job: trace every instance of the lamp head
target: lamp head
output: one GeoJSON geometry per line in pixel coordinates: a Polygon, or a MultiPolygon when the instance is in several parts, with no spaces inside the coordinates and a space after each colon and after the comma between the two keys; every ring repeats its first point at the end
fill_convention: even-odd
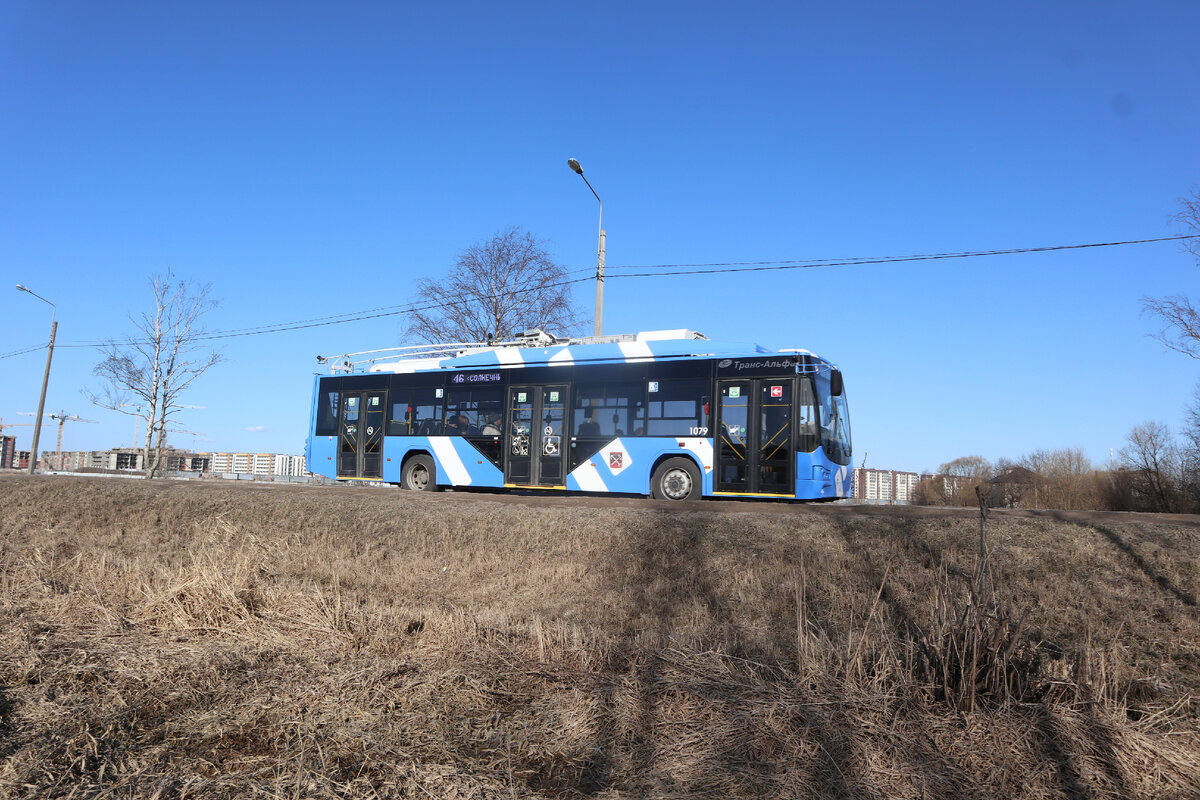
{"type": "Polygon", "coordinates": [[[568,161],[568,165],[573,171],[582,176],[583,172],[582,168],[579,161],[571,157],[568,161]]]}
{"type": "Polygon", "coordinates": [[[22,291],[27,292],[31,291],[28,288],[20,284],[16,284],[16,289],[22,291]]]}

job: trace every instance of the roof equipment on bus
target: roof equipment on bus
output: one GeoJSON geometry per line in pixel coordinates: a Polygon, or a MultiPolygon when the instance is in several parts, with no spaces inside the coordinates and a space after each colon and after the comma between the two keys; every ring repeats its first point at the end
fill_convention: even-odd
{"type": "Polygon", "coordinates": [[[705,334],[687,329],[678,329],[582,337],[558,337],[538,329],[527,329],[510,341],[460,342],[416,345],[355,352],[332,356],[317,355],[318,364],[329,364],[332,373],[368,371],[379,361],[403,361],[405,370],[436,368],[442,359],[486,351],[516,348],[538,348],[592,344],[613,344],[625,342],[641,342],[671,340],[708,340],[705,334]]]}

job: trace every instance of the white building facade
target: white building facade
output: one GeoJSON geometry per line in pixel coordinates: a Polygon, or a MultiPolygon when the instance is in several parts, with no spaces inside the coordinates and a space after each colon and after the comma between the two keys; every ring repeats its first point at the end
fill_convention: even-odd
{"type": "Polygon", "coordinates": [[[304,456],[298,455],[267,453],[208,453],[212,474],[238,474],[268,477],[301,477],[307,474],[304,456]]]}
{"type": "Polygon", "coordinates": [[[920,479],[919,473],[889,470],[859,468],[854,470],[853,498],[863,501],[886,504],[906,504],[911,503],[920,479]]]}

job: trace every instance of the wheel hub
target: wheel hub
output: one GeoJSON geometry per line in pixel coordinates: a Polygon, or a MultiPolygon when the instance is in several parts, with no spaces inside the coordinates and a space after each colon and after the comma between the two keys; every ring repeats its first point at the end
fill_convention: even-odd
{"type": "Polygon", "coordinates": [[[663,483],[664,493],[673,499],[678,499],[686,496],[690,493],[692,486],[692,482],[690,477],[685,470],[674,469],[670,471],[665,477],[663,483]]]}
{"type": "Polygon", "coordinates": [[[428,472],[423,466],[419,466],[414,467],[410,474],[412,484],[416,489],[421,490],[425,489],[428,484],[429,476],[428,472]]]}

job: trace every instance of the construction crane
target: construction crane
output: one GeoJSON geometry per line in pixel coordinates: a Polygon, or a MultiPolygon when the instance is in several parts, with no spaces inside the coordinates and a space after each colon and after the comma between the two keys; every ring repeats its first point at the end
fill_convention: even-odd
{"type": "Polygon", "coordinates": [[[76,422],[98,423],[98,421],[82,418],[77,415],[69,415],[62,411],[57,414],[50,414],[48,418],[58,421],[58,427],[56,451],[56,455],[61,461],[61,457],[63,437],[64,423],[68,421],[76,422]]]}
{"type": "Polygon", "coordinates": [[[168,428],[162,430],[162,440],[165,447],[167,444],[167,433],[189,435],[193,436],[193,452],[195,452],[196,437],[206,435],[202,433],[176,428],[168,428]]]}
{"type": "Polygon", "coordinates": [[[4,423],[2,418],[0,418],[0,435],[2,435],[5,428],[16,427],[32,427],[35,425],[32,423],[4,423]]]}
{"type": "MultiPolygon", "coordinates": [[[[97,423],[98,421],[80,418],[78,415],[70,414],[60,410],[59,414],[49,414],[49,419],[58,421],[58,430],[55,457],[58,468],[61,468],[62,462],[62,447],[64,427],[64,423],[68,421],[73,421],[92,423],[97,423]]],[[[23,415],[28,416],[36,416],[31,412],[18,412],[23,415]]]]}

